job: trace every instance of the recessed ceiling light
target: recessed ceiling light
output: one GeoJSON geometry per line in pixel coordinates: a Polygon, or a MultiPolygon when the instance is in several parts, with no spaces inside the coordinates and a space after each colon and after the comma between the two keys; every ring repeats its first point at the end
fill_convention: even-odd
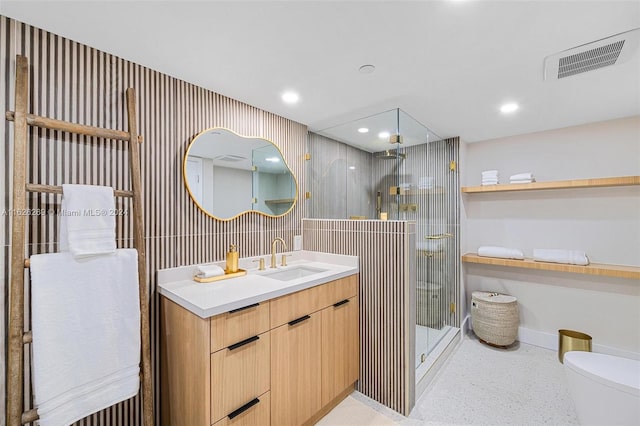
{"type": "Polygon", "coordinates": [[[267,157],[269,158],[265,158],[265,161],[276,163],[280,161],[280,159],[276,157],[267,157]]]}
{"type": "Polygon", "coordinates": [[[389,132],[383,131],[378,134],[378,137],[382,139],[386,139],[389,138],[390,134],[389,132]]]}
{"type": "Polygon", "coordinates": [[[515,112],[519,108],[518,104],[514,103],[505,103],[507,104],[503,104],[500,108],[500,111],[505,114],[515,112]]]}
{"type": "Polygon", "coordinates": [[[290,92],[286,92],[282,95],[282,99],[285,103],[292,104],[297,103],[299,99],[299,95],[297,93],[289,91],[290,92]]]}
{"type": "Polygon", "coordinates": [[[366,133],[370,130],[368,128],[362,127],[360,129],[359,127],[357,131],[360,133],[366,133]]]}
{"type": "Polygon", "coordinates": [[[364,64],[366,65],[362,65],[359,69],[359,72],[363,74],[369,74],[374,72],[375,70],[375,66],[370,64],[364,64]]]}
{"type": "Polygon", "coordinates": [[[354,166],[349,166],[350,171],[351,170],[355,170],[357,168],[354,166]]]}

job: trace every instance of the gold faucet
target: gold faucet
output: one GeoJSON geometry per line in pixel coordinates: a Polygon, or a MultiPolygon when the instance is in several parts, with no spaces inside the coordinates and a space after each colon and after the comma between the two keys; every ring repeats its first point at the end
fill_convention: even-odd
{"type": "Polygon", "coordinates": [[[287,246],[285,242],[282,238],[278,237],[275,237],[271,244],[271,268],[275,268],[277,267],[276,262],[276,244],[277,242],[281,242],[281,243],[286,251],[287,250],[287,246]]]}

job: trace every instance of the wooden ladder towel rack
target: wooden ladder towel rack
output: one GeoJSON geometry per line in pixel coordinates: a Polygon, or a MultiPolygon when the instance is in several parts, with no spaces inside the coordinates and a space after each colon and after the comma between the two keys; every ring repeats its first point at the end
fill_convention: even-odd
{"type": "MultiPolygon", "coordinates": [[[[13,211],[25,211],[27,207],[26,198],[27,192],[62,193],[61,186],[33,184],[26,182],[27,146],[28,126],[79,134],[99,138],[128,141],[132,191],[114,190],[115,197],[132,197],[134,246],[138,252],[138,272],[141,324],[141,388],[144,425],[153,426],[153,410],[150,347],[148,295],[147,290],[145,245],[143,235],[143,218],[141,192],[140,154],[139,143],[142,139],[137,132],[137,121],[134,89],[130,88],[126,89],[126,100],[129,132],[82,125],[28,114],[28,61],[26,57],[18,55],[16,59],[15,111],[6,112],[6,119],[14,122],[13,195],[13,211]]],[[[8,389],[7,408],[7,426],[17,426],[35,421],[39,418],[36,409],[23,412],[24,391],[23,383],[24,373],[23,367],[24,345],[32,342],[32,333],[24,330],[24,268],[29,268],[29,260],[24,258],[26,244],[25,215],[13,215],[12,222],[9,332],[8,341],[7,384],[8,389]]]]}

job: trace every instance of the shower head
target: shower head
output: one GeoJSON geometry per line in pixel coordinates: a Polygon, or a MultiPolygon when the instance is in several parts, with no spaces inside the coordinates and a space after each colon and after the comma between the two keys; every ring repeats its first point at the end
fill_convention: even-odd
{"type": "Polygon", "coordinates": [[[375,158],[384,159],[396,159],[398,158],[403,160],[406,159],[406,154],[402,153],[398,153],[397,149],[393,149],[391,150],[387,150],[379,152],[377,152],[373,154],[375,158]]]}

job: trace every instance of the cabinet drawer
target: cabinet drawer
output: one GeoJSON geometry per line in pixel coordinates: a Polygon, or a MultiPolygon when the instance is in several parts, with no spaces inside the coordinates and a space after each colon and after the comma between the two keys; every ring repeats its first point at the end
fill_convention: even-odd
{"type": "Polygon", "coordinates": [[[359,283],[359,275],[356,274],[330,282],[322,286],[322,291],[321,295],[323,308],[330,306],[358,295],[359,283]]]}
{"type": "Polygon", "coordinates": [[[324,285],[321,285],[270,300],[271,318],[271,327],[272,329],[308,314],[315,312],[323,308],[322,294],[324,285]]]}
{"type": "Polygon", "coordinates": [[[218,421],[244,404],[269,390],[270,386],[270,350],[271,346],[270,331],[235,343],[228,347],[211,354],[211,423],[218,421]]]}
{"type": "Polygon", "coordinates": [[[253,336],[266,332],[269,328],[269,302],[261,302],[261,303],[237,309],[211,318],[210,328],[211,332],[211,353],[253,336]]]}
{"type": "Polygon", "coordinates": [[[357,274],[323,284],[271,300],[270,304],[271,316],[270,324],[272,329],[300,317],[320,310],[343,300],[356,296],[358,292],[359,275],[357,274]]]}
{"type": "Polygon", "coordinates": [[[251,400],[237,408],[226,416],[212,426],[270,426],[270,391],[260,396],[251,400]]]}

